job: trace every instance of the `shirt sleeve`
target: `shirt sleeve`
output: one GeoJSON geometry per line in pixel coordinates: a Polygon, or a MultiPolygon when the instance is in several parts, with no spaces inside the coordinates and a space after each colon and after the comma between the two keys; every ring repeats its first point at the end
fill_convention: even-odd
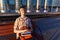
{"type": "Polygon", "coordinates": [[[32,26],[31,19],[28,19],[28,26],[31,31],[32,31],[32,26]]]}
{"type": "Polygon", "coordinates": [[[31,21],[32,20],[28,19],[28,26],[31,27],[32,26],[31,21]]]}

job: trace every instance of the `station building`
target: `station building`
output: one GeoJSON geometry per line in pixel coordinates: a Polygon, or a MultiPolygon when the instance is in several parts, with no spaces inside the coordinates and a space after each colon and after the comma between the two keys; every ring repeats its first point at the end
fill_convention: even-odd
{"type": "Polygon", "coordinates": [[[24,6],[26,7],[28,13],[29,12],[60,12],[60,0],[0,0],[0,12],[3,13],[14,12],[18,12],[18,8],[23,5],[24,6]]]}

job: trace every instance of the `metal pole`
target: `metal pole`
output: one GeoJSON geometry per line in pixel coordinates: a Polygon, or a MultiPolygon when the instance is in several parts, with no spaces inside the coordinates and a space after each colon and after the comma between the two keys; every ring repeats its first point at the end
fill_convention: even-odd
{"type": "Polygon", "coordinates": [[[37,3],[36,8],[36,12],[39,12],[38,8],[39,10],[39,0],[37,0],[36,5],[37,3]]]}
{"type": "Polygon", "coordinates": [[[58,12],[58,8],[59,4],[60,1],[58,0],[59,1],[56,0],[57,4],[56,7],[57,5],[56,10],[56,12],[58,12]]]}
{"type": "Polygon", "coordinates": [[[1,2],[1,13],[5,13],[4,6],[3,0],[0,0],[1,2]]]}
{"type": "Polygon", "coordinates": [[[46,11],[47,7],[47,0],[45,0],[44,8],[44,12],[47,12],[47,9],[46,11]]]}
{"type": "Polygon", "coordinates": [[[30,12],[30,9],[29,11],[30,7],[30,0],[27,0],[27,12],[30,12]]]}
{"type": "Polygon", "coordinates": [[[58,6],[56,9],[56,12],[58,12],[58,6]]]}
{"type": "Polygon", "coordinates": [[[18,12],[18,7],[19,9],[18,5],[19,6],[18,0],[15,0],[16,4],[16,12],[18,12]]]}

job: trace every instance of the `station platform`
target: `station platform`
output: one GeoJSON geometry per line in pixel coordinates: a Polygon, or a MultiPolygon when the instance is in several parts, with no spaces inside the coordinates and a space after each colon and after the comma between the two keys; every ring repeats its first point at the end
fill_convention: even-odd
{"type": "MultiPolygon", "coordinates": [[[[60,17],[38,18],[38,19],[35,19],[33,20],[36,25],[35,32],[39,33],[37,35],[39,34],[40,35],[40,39],[43,36],[43,40],[60,40],[60,17]]],[[[9,39],[9,40],[12,40],[12,38],[15,40],[16,40],[16,35],[13,32],[12,30],[13,30],[13,23],[10,23],[5,25],[0,25],[0,27],[1,27],[0,30],[1,30],[1,28],[5,27],[6,29],[3,29],[6,30],[7,33],[7,35],[4,36],[2,35],[1,34],[3,34],[3,33],[1,33],[1,32],[3,32],[3,31],[0,31],[0,34],[1,36],[0,36],[0,39],[6,40],[5,39],[8,40],[9,39]],[[7,28],[8,30],[6,30],[7,28]],[[9,30],[10,30],[10,31],[9,30]],[[8,31],[9,31],[9,32],[8,31]],[[9,33],[10,32],[10,33],[9,33]],[[4,38],[4,39],[3,38],[4,38]]]]}
{"type": "MultiPolygon", "coordinates": [[[[38,33],[40,38],[42,38],[43,37],[43,39],[40,39],[40,40],[60,40],[60,14],[59,15],[56,14],[56,15],[55,14],[54,15],[47,15],[47,14],[44,14],[43,16],[37,15],[36,17],[35,15],[29,15],[29,16],[27,15],[27,16],[30,17],[34,22],[36,27],[35,27],[35,30],[34,30],[35,32],[38,33]]],[[[2,23],[0,24],[0,38],[1,40],[16,40],[16,34],[13,32],[14,21],[15,19],[20,16],[3,16],[0,22],[2,23]],[[4,18],[7,20],[4,20],[4,18]],[[10,18],[12,18],[11,20],[10,18]],[[9,19],[9,20],[8,19],[9,19]],[[12,20],[13,19],[13,20],[12,20]]],[[[37,34],[36,34],[37,35],[37,34]]]]}

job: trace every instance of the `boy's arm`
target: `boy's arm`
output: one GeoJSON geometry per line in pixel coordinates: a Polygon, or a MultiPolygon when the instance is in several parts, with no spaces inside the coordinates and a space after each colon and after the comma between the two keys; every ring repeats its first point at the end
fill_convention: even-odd
{"type": "Polygon", "coordinates": [[[14,25],[14,33],[16,33],[16,29],[18,25],[17,22],[18,24],[18,20],[16,18],[14,25]]]}

